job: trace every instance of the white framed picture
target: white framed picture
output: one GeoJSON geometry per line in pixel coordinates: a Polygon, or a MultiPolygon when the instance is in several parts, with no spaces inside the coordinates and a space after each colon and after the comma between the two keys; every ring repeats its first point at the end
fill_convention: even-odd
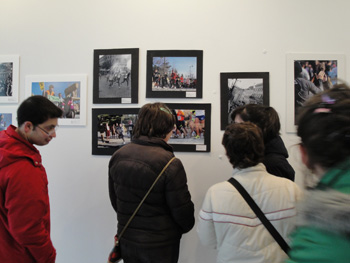
{"type": "Polygon", "coordinates": [[[36,75],[26,76],[26,97],[37,95],[45,96],[55,104],[55,105],[63,110],[63,117],[59,119],[58,125],[75,125],[82,126],[86,125],[86,110],[87,104],[86,99],[87,79],[87,75],[83,74],[78,74],[76,75],[36,75]]]}
{"type": "Polygon", "coordinates": [[[18,103],[19,93],[19,55],[0,55],[0,103],[18,103]]]}
{"type": "Polygon", "coordinates": [[[345,56],[342,54],[319,54],[297,53],[288,53],[286,61],[287,75],[287,81],[286,86],[287,90],[286,103],[286,132],[291,133],[296,133],[296,120],[298,109],[304,104],[306,100],[310,98],[314,95],[325,90],[329,89],[334,85],[338,83],[345,82],[345,56]]]}

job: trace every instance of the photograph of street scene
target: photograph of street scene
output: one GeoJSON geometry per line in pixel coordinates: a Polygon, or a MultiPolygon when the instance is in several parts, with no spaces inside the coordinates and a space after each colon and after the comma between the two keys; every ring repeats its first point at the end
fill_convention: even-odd
{"type": "Polygon", "coordinates": [[[153,57],[152,66],[152,91],[182,91],[195,92],[197,87],[197,57],[153,57]]]}
{"type": "Polygon", "coordinates": [[[80,112],[81,106],[80,108],[81,103],[80,99],[81,97],[80,93],[81,87],[81,82],[66,82],[32,82],[31,91],[31,95],[39,95],[47,97],[51,101],[58,107],[63,110],[63,119],[80,119],[80,112]]]}
{"type": "Polygon", "coordinates": [[[231,117],[230,117],[233,110],[240,106],[248,104],[263,104],[263,78],[229,78],[228,81],[228,124],[232,123],[231,117]]]}
{"type": "MultiPolygon", "coordinates": [[[[103,149],[104,148],[118,148],[131,142],[133,134],[133,128],[137,119],[138,114],[99,114],[97,117],[97,148],[103,149]]],[[[204,144],[205,122],[205,110],[190,110],[174,109],[172,111],[177,121],[172,132],[172,136],[168,142],[170,144],[190,144],[188,145],[204,144]]]]}
{"type": "Polygon", "coordinates": [[[98,139],[97,142],[97,148],[111,148],[120,147],[128,143],[132,140],[132,131],[135,123],[137,119],[138,114],[101,114],[97,115],[97,124],[98,127],[97,132],[98,139]]]}
{"type": "Polygon", "coordinates": [[[172,112],[176,119],[176,123],[174,127],[173,133],[168,143],[171,144],[186,144],[191,145],[200,144],[204,144],[205,132],[205,110],[173,109],[172,112]]]}
{"type": "Polygon", "coordinates": [[[0,96],[12,96],[12,85],[13,67],[13,63],[9,63],[0,63],[0,96]]]}
{"type": "Polygon", "coordinates": [[[131,98],[131,61],[132,57],[131,54],[124,54],[122,55],[99,55],[99,74],[98,76],[99,80],[99,98],[131,98]]]}

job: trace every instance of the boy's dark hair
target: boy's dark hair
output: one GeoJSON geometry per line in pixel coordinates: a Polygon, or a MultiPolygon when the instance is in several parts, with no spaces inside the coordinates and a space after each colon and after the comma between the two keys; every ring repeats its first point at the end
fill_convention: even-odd
{"type": "Polygon", "coordinates": [[[281,128],[280,122],[278,114],[274,108],[268,106],[255,104],[250,104],[243,106],[239,107],[234,110],[230,118],[234,121],[236,115],[240,115],[241,119],[246,122],[249,121],[255,124],[262,130],[264,142],[266,143],[278,136],[281,128]]]}
{"type": "Polygon", "coordinates": [[[337,84],[331,89],[314,96],[306,102],[304,106],[300,108],[298,115],[297,122],[298,127],[297,132],[308,154],[309,168],[314,168],[315,163],[325,168],[330,168],[350,157],[350,88],[344,84],[337,84]]]}
{"type": "Polygon", "coordinates": [[[170,109],[163,103],[156,102],[158,103],[150,103],[145,105],[140,109],[136,123],[133,130],[133,137],[136,138],[140,137],[142,135],[150,137],[154,137],[165,138],[168,133],[174,129],[174,125],[176,120],[170,109]]]}
{"type": "Polygon", "coordinates": [[[48,99],[39,95],[29,97],[22,102],[17,110],[17,117],[18,127],[20,127],[24,122],[29,121],[35,126],[45,122],[46,121],[51,118],[61,118],[63,113],[62,110],[55,105],[48,99]]]}
{"type": "Polygon", "coordinates": [[[264,154],[264,144],[261,131],[255,124],[248,122],[242,123],[236,123],[228,125],[225,130],[222,141],[222,144],[226,150],[227,155],[231,164],[232,164],[234,168],[246,168],[254,166],[261,162],[263,158],[264,154]]]}

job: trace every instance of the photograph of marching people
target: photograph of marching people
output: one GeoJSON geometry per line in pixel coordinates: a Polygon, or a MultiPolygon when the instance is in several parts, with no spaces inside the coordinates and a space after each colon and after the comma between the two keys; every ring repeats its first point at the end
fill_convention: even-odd
{"type": "Polygon", "coordinates": [[[303,106],[304,102],[316,94],[332,88],[336,84],[344,80],[344,58],[342,55],[308,54],[288,54],[287,57],[287,102],[287,112],[288,116],[287,121],[287,131],[294,132],[295,130],[295,126],[297,113],[300,107],[303,106]]]}
{"type": "Polygon", "coordinates": [[[0,102],[7,103],[11,103],[18,102],[18,84],[19,74],[18,70],[19,66],[19,56],[7,56],[3,55],[5,56],[0,56],[0,102]]]}
{"type": "Polygon", "coordinates": [[[94,50],[94,58],[93,103],[138,103],[138,65],[139,49],[110,49],[106,50],[94,50]]]}
{"type": "Polygon", "coordinates": [[[168,143],[173,147],[175,151],[192,152],[201,151],[210,152],[210,137],[211,115],[211,104],[185,104],[167,103],[166,105],[170,108],[176,120],[176,124],[174,126],[173,132],[168,143]]]}
{"type": "Polygon", "coordinates": [[[59,120],[59,125],[86,125],[86,75],[69,75],[65,76],[26,76],[26,83],[28,91],[28,96],[40,95],[47,98],[63,111],[63,116],[59,120]]]}
{"type": "Polygon", "coordinates": [[[232,122],[230,117],[232,112],[238,107],[248,104],[260,104],[264,105],[269,106],[269,72],[242,72],[240,73],[220,73],[221,99],[221,130],[224,130],[226,126],[232,122]]]}
{"type": "Polygon", "coordinates": [[[125,145],[129,143],[132,139],[133,132],[133,128],[137,119],[139,108],[126,108],[122,109],[108,108],[92,109],[92,155],[112,155],[116,150],[125,145]]]}
{"type": "Polygon", "coordinates": [[[161,51],[147,51],[147,86],[146,97],[151,98],[202,98],[202,91],[203,51],[191,50],[186,50],[182,51],[178,50],[165,50],[161,51]]]}

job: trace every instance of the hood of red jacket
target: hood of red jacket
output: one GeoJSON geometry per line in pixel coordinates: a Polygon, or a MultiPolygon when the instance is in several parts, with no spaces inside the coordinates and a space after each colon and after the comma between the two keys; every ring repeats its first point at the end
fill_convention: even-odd
{"type": "Polygon", "coordinates": [[[12,125],[5,130],[0,132],[0,168],[4,167],[11,164],[21,158],[27,158],[31,160],[35,166],[41,163],[41,157],[39,151],[30,143],[22,138],[16,131],[16,127],[12,125]]]}

